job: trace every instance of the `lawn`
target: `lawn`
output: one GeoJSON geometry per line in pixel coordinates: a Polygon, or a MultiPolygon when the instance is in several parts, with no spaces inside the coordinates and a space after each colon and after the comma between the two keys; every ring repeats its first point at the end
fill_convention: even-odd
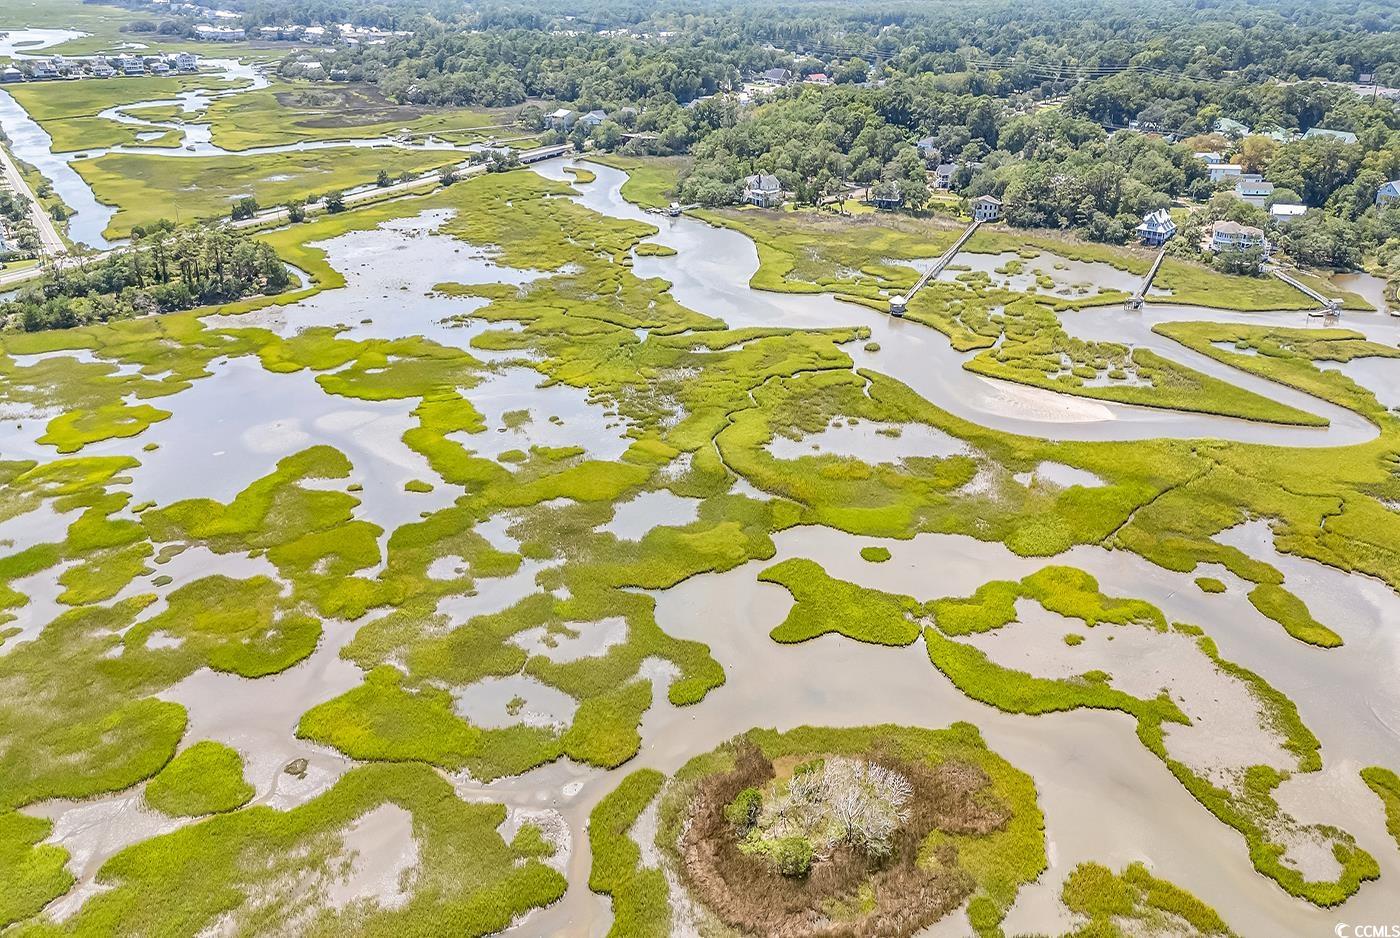
{"type": "Polygon", "coordinates": [[[448,151],[407,151],[347,147],[252,156],[168,157],[139,154],[110,154],[94,159],[76,161],[73,165],[93,189],[99,201],[119,209],[105,233],[113,237],[126,235],[132,227],[173,216],[181,220],[224,217],[236,200],[251,195],[264,207],[373,182],[380,168],[396,174],[406,171],[417,174],[457,162],[461,155],[448,151]]]}

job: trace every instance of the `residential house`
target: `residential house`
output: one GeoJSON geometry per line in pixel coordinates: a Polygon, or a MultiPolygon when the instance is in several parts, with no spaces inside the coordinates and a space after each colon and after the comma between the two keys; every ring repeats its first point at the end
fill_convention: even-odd
{"type": "Polygon", "coordinates": [[[1231,137],[1241,137],[1250,134],[1250,128],[1244,123],[1228,118],[1222,118],[1217,120],[1213,128],[1215,132],[1231,137]]]}
{"type": "Polygon", "coordinates": [[[577,123],[590,131],[594,129],[607,119],[606,113],[602,110],[598,109],[594,109],[579,117],[577,123]]]}
{"type": "Polygon", "coordinates": [[[769,174],[756,174],[745,177],[742,198],[744,203],[764,208],[780,207],[783,203],[782,187],[776,176],[769,174]]]}
{"type": "Polygon", "coordinates": [[[1357,144],[1357,137],[1355,133],[1344,131],[1313,127],[1304,134],[1303,139],[1307,140],[1325,137],[1335,139],[1345,144],[1357,144]]]}
{"type": "Polygon", "coordinates": [[[818,72],[806,75],[803,80],[805,83],[821,85],[829,85],[833,83],[831,78],[825,73],[818,72]]]}
{"type": "Polygon", "coordinates": [[[0,73],[0,82],[6,83],[22,81],[24,76],[19,69],[13,66],[6,66],[0,73]]]}
{"type": "Polygon", "coordinates": [[[1267,256],[1268,246],[1264,233],[1261,229],[1231,221],[1218,221],[1211,224],[1209,236],[1209,249],[1214,252],[1260,248],[1267,256]]]}
{"type": "Polygon", "coordinates": [[[550,129],[560,132],[567,132],[572,128],[579,118],[578,112],[565,108],[560,108],[548,115],[546,121],[550,129]]]}
{"type": "Polygon", "coordinates": [[[915,146],[920,156],[927,163],[935,163],[941,160],[941,151],[934,137],[925,137],[916,142],[915,146]]]}
{"type": "Polygon", "coordinates": [[[30,76],[32,80],[47,80],[56,79],[60,77],[58,72],[50,62],[39,61],[33,64],[30,76]]]}
{"type": "Polygon", "coordinates": [[[99,60],[91,68],[91,75],[96,78],[110,78],[116,75],[116,70],[105,62],[99,60]]]}
{"type": "Polygon", "coordinates": [[[141,59],[132,57],[127,59],[122,63],[121,68],[122,75],[128,77],[135,77],[145,75],[145,64],[141,59]]]}
{"type": "Polygon", "coordinates": [[[636,119],[639,115],[638,108],[628,105],[618,109],[617,114],[619,121],[630,126],[636,119]]]}
{"type": "Polygon", "coordinates": [[[1208,165],[1221,163],[1224,159],[1224,154],[1219,152],[1207,151],[1202,151],[1193,153],[1194,158],[1208,165]]]}
{"type": "Polygon", "coordinates": [[[1207,164],[1209,178],[1211,182],[1217,182],[1229,178],[1237,177],[1242,175],[1242,168],[1239,164],[1219,163],[1207,164]]]}
{"type": "Polygon", "coordinates": [[[186,52],[179,52],[172,58],[176,69],[181,72],[192,73],[198,71],[198,57],[192,53],[186,52]]]}
{"type": "Polygon", "coordinates": [[[1278,125],[1270,125],[1259,128],[1255,131],[1255,135],[1267,137],[1279,143],[1287,143],[1292,141],[1296,135],[1292,132],[1278,125]]]}
{"type": "Polygon", "coordinates": [[[882,183],[870,188],[868,201],[878,209],[893,210],[900,208],[903,204],[904,197],[898,180],[887,183],[882,183]]]}
{"type": "Polygon", "coordinates": [[[777,84],[787,84],[792,78],[792,74],[789,69],[777,67],[769,69],[762,73],[760,79],[777,84]]]}
{"type": "Polygon", "coordinates": [[[1177,232],[1177,226],[1170,213],[1167,209],[1159,209],[1144,216],[1141,224],[1136,227],[1136,231],[1143,243],[1152,246],[1161,246],[1177,232]]]}
{"type": "Polygon", "coordinates": [[[1252,205],[1262,208],[1274,191],[1275,185],[1271,183],[1258,178],[1250,178],[1251,173],[1240,177],[1235,183],[1235,193],[1238,198],[1252,205]]]}
{"type": "Polygon", "coordinates": [[[945,190],[951,188],[952,179],[957,169],[956,163],[948,162],[942,162],[934,169],[934,184],[936,189],[945,190]]]}
{"type": "Polygon", "coordinates": [[[1275,203],[1269,207],[1268,211],[1271,220],[1279,224],[1286,224],[1306,214],[1308,207],[1297,203],[1275,203]]]}
{"type": "Polygon", "coordinates": [[[197,24],[194,28],[194,36],[195,40],[227,42],[243,41],[246,37],[245,29],[239,27],[217,26],[205,24],[197,24]]]}
{"type": "Polygon", "coordinates": [[[1378,188],[1375,199],[1376,206],[1384,206],[1400,202],[1400,179],[1396,179],[1388,182],[1378,188]]]}
{"type": "Polygon", "coordinates": [[[978,221],[994,221],[1001,217],[1002,205],[1001,200],[991,195],[980,195],[971,200],[974,219],[978,221]]]}
{"type": "Polygon", "coordinates": [[[171,70],[169,65],[163,61],[156,61],[150,65],[150,73],[154,76],[165,76],[169,74],[171,70]]]}

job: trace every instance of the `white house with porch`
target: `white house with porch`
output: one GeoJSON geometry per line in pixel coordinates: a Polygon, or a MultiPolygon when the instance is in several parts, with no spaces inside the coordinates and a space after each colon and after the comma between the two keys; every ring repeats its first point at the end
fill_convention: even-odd
{"type": "Polygon", "coordinates": [[[1210,227],[1209,249],[1214,252],[1259,249],[1267,256],[1269,246],[1263,231],[1259,228],[1230,221],[1217,221],[1210,227]]]}
{"type": "Polygon", "coordinates": [[[1164,208],[1145,215],[1142,222],[1135,229],[1143,243],[1152,246],[1161,246],[1177,232],[1177,226],[1169,211],[1164,208]]]}
{"type": "Polygon", "coordinates": [[[990,195],[980,195],[970,200],[974,219],[981,222],[994,221],[1001,217],[1002,203],[1000,199],[990,195]]]}
{"type": "Polygon", "coordinates": [[[769,174],[756,174],[745,177],[742,198],[744,203],[764,208],[780,207],[783,202],[782,186],[776,176],[769,174]]]}

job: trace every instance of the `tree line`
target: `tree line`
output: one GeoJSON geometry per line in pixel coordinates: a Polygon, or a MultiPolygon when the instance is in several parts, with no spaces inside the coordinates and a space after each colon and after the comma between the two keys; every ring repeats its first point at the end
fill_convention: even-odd
{"type": "Polygon", "coordinates": [[[269,246],[233,229],[195,225],[178,226],[165,219],[151,226],[134,228],[130,243],[98,259],[80,260],[72,266],[55,266],[34,285],[27,286],[13,299],[0,304],[0,319],[8,330],[35,331],[64,328],[155,313],[163,313],[230,301],[256,294],[275,294],[287,288],[291,281],[288,270],[269,246]]]}

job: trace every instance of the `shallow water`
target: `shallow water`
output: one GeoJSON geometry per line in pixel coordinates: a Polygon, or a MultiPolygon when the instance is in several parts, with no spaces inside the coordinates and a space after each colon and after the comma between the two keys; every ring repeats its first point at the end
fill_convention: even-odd
{"type": "Polygon", "coordinates": [[[1373,393],[1381,405],[1387,408],[1400,408],[1400,359],[1381,357],[1364,357],[1345,362],[1327,362],[1319,363],[1320,368],[1339,372],[1373,393]]]}
{"type": "Polygon", "coordinates": [[[678,496],[666,490],[644,492],[617,506],[613,518],[598,529],[610,533],[622,540],[637,541],[655,526],[684,526],[697,519],[701,500],[678,496]]]}
{"type": "MultiPolygon", "coordinates": [[[[724,319],[731,327],[766,326],[804,328],[865,325],[881,350],[867,353],[858,342],[845,347],[855,364],[896,378],[955,415],[998,430],[1043,438],[1094,441],[1208,437],[1291,446],[1340,445],[1375,438],[1376,428],[1357,415],[1311,397],[1238,372],[1203,356],[1190,357],[1168,340],[1151,337],[1147,316],[1125,313],[1119,305],[1063,315],[1066,329],[1075,335],[1076,316],[1138,316],[1133,335],[1163,354],[1211,374],[1227,373],[1227,379],[1330,418],[1330,428],[1285,427],[1209,415],[1185,413],[1089,400],[974,375],[961,367],[969,355],[954,351],[940,332],[906,319],[899,319],[823,294],[786,294],[751,290],[747,283],[759,265],[754,242],[736,231],[710,226],[686,216],[671,218],[643,212],[621,198],[623,172],[592,163],[586,165],[597,177],[593,183],[578,184],[580,203],[613,216],[645,221],[661,229],[651,240],[677,249],[675,257],[637,257],[633,272],[642,277],[660,277],[670,282],[672,295],[685,306],[724,319]]],[[[567,178],[558,161],[533,167],[548,178],[567,178]]],[[[1190,312],[1174,318],[1201,318],[1190,312]]]]}
{"type": "Polygon", "coordinates": [[[1023,258],[1015,252],[987,254],[964,250],[958,253],[937,279],[946,282],[958,282],[961,276],[970,272],[986,274],[993,285],[1016,291],[1041,293],[1053,296],[1069,298],[1093,296],[1099,293],[1115,291],[1132,294],[1142,282],[1140,276],[1105,263],[1074,260],[1043,250],[1034,258],[1023,258]],[[1047,277],[1054,281],[1054,286],[1043,290],[1038,285],[1038,277],[1047,277]]]}
{"type": "MultiPolygon", "coordinates": [[[[1002,546],[950,535],[888,541],[804,526],[775,535],[776,557],[656,592],[658,622],[670,635],[707,642],[726,672],[726,683],[696,707],[676,708],[664,699],[672,668],[654,659],[643,667],[657,698],[643,720],[641,755],[614,773],[561,761],[487,786],[454,777],[460,795],[526,810],[557,810],[572,850],[561,860],[572,886],[562,901],[520,922],[516,934],[602,935],[612,919],[606,903],[588,890],[587,812],[626,774],[646,765],[672,772],[689,758],[752,726],[859,725],[885,721],[935,727],[966,719],[980,725],[990,747],[1035,777],[1050,847],[1051,869],[1013,908],[1007,930],[1057,931],[1063,921],[1056,894],[1067,871],[1087,859],[1117,867],[1138,860],[1217,907],[1242,934],[1325,934],[1341,914],[1354,921],[1387,921],[1400,866],[1374,796],[1360,786],[1355,770],[1400,752],[1400,689],[1381,676],[1400,670],[1400,599],[1375,581],[1275,553],[1267,527],[1256,521],[1219,537],[1279,567],[1287,585],[1348,643],[1328,652],[1292,641],[1247,602],[1247,585],[1215,568],[1173,574],[1130,554],[1083,547],[1050,559],[1017,557],[1002,546]],[[1261,674],[1298,704],[1300,715],[1323,742],[1324,773],[1287,782],[1279,800],[1304,818],[1344,825],[1380,861],[1384,878],[1335,912],[1296,902],[1252,870],[1242,839],[1207,813],[1138,742],[1132,721],[1123,714],[1083,711],[1040,717],[1007,715],[967,699],[930,665],[922,645],[887,649],[829,636],[792,647],[767,638],[792,605],[786,590],[755,578],[767,565],[796,555],[816,559],[836,576],[858,569],[861,584],[924,598],[969,594],[989,579],[1020,578],[1053,561],[1082,567],[1097,576],[1105,593],[1151,600],[1172,620],[1200,624],[1219,642],[1221,655],[1261,674]],[[1191,579],[1207,572],[1227,582],[1225,594],[1204,595],[1191,579]],[[858,550],[875,543],[894,554],[886,564],[860,563],[858,550]]],[[[83,451],[132,453],[143,465],[131,472],[134,501],[210,495],[226,500],[288,453],[324,441],[347,453],[362,491],[359,514],[390,529],[455,499],[462,490],[442,483],[400,439],[415,401],[365,402],[326,395],[310,373],[273,374],[250,359],[219,362],[188,391],[153,402],[175,414],[140,436],[83,451]],[[431,495],[402,492],[409,477],[434,481],[431,495]]],[[[1259,434],[1280,442],[1337,440],[1360,430],[1338,418],[1328,432],[1243,427],[1240,422],[1108,405],[971,376],[938,332],[823,297],[755,293],[746,286],[758,260],[748,239],[686,219],[660,219],[625,205],[617,213],[659,225],[656,240],[682,249],[678,258],[638,258],[637,273],[671,278],[681,302],[739,324],[869,325],[885,349],[875,355],[851,349],[859,364],[905,379],[937,404],[981,422],[1074,439],[1133,439],[1162,433],[1259,434]]],[[[427,233],[435,220],[428,216],[327,242],[328,256],[347,272],[347,286],[296,305],[218,322],[221,326],[260,325],[288,335],[308,325],[345,323],[351,338],[421,334],[465,346],[478,326],[444,327],[442,318],[471,309],[471,299],[426,296],[438,280],[526,282],[533,274],[500,268],[482,251],[427,233]]],[[[349,760],[293,736],[301,712],[358,684],[363,674],[338,653],[360,624],[332,623],[309,661],[256,683],[202,669],[163,695],[190,710],[190,739],[221,739],[244,753],[258,803],[292,807],[335,783],[349,760]],[[282,771],[296,757],[310,760],[305,779],[282,771]]],[[[507,366],[467,393],[488,422],[486,432],[460,435],[463,445],[491,455],[533,444],[582,445],[599,458],[617,458],[629,442],[624,428],[575,388],[540,388],[537,371],[507,366]]],[[[480,682],[456,694],[459,710],[481,726],[560,725],[573,715],[573,698],[519,675],[480,682]]],[[[145,830],[121,804],[90,816],[69,805],[42,807],[65,821],[57,840],[82,848],[81,888],[89,891],[102,857],[145,830]]],[[[917,427],[890,438],[864,422],[773,445],[810,454],[812,442],[872,459],[940,454],[948,440],[919,437],[917,427]]],[[[536,592],[544,562],[526,560],[512,576],[477,580],[475,595],[448,596],[437,606],[457,627],[536,592]]],[[[657,492],[624,503],[604,528],[626,539],[694,517],[695,501],[657,492]]],[[[1150,341],[1153,320],[1211,317],[1190,308],[1153,308],[1131,316],[1116,308],[1065,316],[1077,329],[1150,341]]],[[[548,643],[536,629],[515,636],[523,646],[559,660],[604,652],[619,640],[617,623],[604,621],[548,643]]],[[[592,165],[599,181],[580,187],[584,203],[612,207],[622,174],[592,165]]],[[[1099,479],[1044,462],[1026,483],[1089,486],[1099,479]]],[[[212,559],[191,551],[156,570],[176,574],[175,588],[212,559]]],[[[1168,344],[1177,359],[1245,385],[1239,372],[1168,344]]],[[[513,549],[509,517],[496,516],[477,530],[500,549],[513,549]]],[[[1221,314],[1242,321],[1292,321],[1294,314],[1221,314]]],[[[40,627],[46,587],[36,581],[32,616],[40,627]]],[[[460,558],[443,558],[434,575],[456,576],[460,558]]],[[[966,932],[956,915],[935,930],[942,935],[966,932]]],[[[7,453],[29,433],[8,431],[0,445],[7,453]]],[[[1364,323],[1380,336],[1387,328],[1378,316],[1364,323]]]]}
{"type": "Polygon", "coordinates": [[[488,728],[502,728],[519,724],[535,727],[551,727],[562,730],[572,722],[578,704],[572,697],[527,675],[518,674],[506,677],[488,677],[453,693],[455,711],[473,725],[488,728]]]}
{"type": "Polygon", "coordinates": [[[867,423],[834,424],[819,432],[796,439],[780,436],[773,439],[768,448],[776,459],[790,460],[812,455],[830,455],[857,458],[869,463],[895,463],[909,457],[930,457],[943,458],[967,454],[971,451],[965,442],[942,431],[922,424],[886,425],[867,423]]]}
{"type": "Polygon", "coordinates": [[[1100,477],[1086,470],[1051,461],[1042,461],[1029,473],[1017,473],[1013,477],[1019,484],[1030,486],[1037,485],[1064,488],[1079,486],[1087,488],[1102,486],[1104,482],[1100,477]]]}
{"type": "MultiPolygon", "coordinates": [[[[707,642],[726,671],[726,683],[697,707],[649,710],[640,757],[606,778],[590,778],[564,813],[581,836],[588,811],[626,773],[646,765],[672,772],[692,756],[755,724],[784,730],[802,724],[839,726],[891,722],[937,727],[961,719],[977,723],[991,748],[1035,777],[1047,828],[1052,869],[1015,906],[1007,930],[1053,931],[1061,914],[1056,899],[1062,878],[1078,863],[1092,860],[1118,868],[1137,860],[1216,906],[1240,934],[1298,934],[1329,929],[1340,914],[1293,900],[1252,870],[1242,839],[1206,812],[1138,742],[1131,719],[1119,713],[1079,711],[1042,717],[1010,716],[967,699],[931,666],[921,646],[887,649],[828,636],[795,646],[779,646],[766,637],[792,604],[785,589],[756,581],[757,571],[791,556],[812,557],[837,574],[855,562],[859,548],[874,542],[890,547],[892,560],[860,568],[862,584],[917,596],[966,595],[990,577],[1016,578],[1038,570],[1047,560],[1014,557],[1001,546],[956,536],[922,535],[911,541],[880,541],[818,528],[800,528],[776,535],[777,556],[723,574],[699,576],[657,595],[657,620],[669,634],[707,642]]],[[[1199,622],[1221,640],[1221,653],[1272,678],[1271,664],[1283,659],[1330,663],[1332,654],[1278,640],[1277,627],[1254,612],[1239,592],[1207,597],[1184,575],[1168,573],[1132,556],[1081,547],[1058,559],[1090,570],[1109,594],[1140,596],[1162,606],[1170,619],[1199,622]],[[1238,623],[1249,654],[1241,654],[1234,633],[1238,623]]],[[[1368,885],[1342,909],[1353,920],[1384,920],[1393,879],[1400,871],[1374,798],[1352,800],[1359,814],[1331,804],[1301,806],[1346,825],[1382,864],[1382,883],[1368,885]]],[[[1335,704],[1334,684],[1323,680],[1308,688],[1280,687],[1296,699],[1309,700],[1303,717],[1323,741],[1326,765],[1357,765],[1357,755],[1335,732],[1378,721],[1354,700],[1335,704]]],[[[602,934],[611,918],[601,899],[572,889],[559,904],[532,917],[526,933],[602,934]]],[[[966,925],[953,919],[934,931],[940,934],[966,934],[966,925]]],[[[585,857],[570,865],[571,883],[587,877],[585,857]]],[[[1396,751],[1394,741],[1377,748],[1373,736],[1365,753],[1396,751]]],[[[1386,603],[1390,616],[1400,614],[1400,604],[1392,595],[1386,603]]],[[[1393,656],[1398,639],[1386,636],[1387,652],[1393,656]]],[[[1351,670],[1371,674],[1369,666],[1357,660],[1351,670]]]]}

